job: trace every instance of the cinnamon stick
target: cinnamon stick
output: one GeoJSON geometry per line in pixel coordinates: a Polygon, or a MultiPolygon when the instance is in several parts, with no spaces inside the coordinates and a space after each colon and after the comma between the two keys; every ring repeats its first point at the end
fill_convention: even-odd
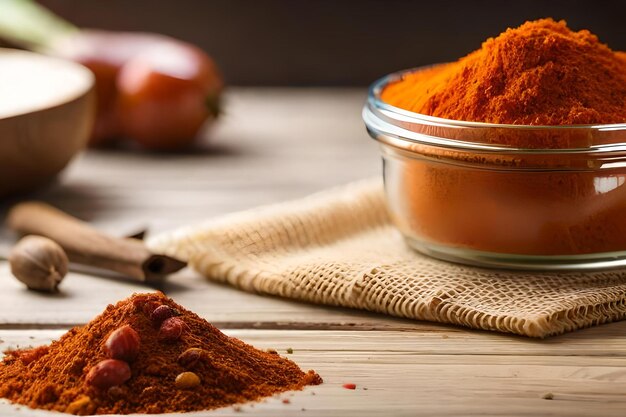
{"type": "Polygon", "coordinates": [[[25,202],[16,205],[10,211],[7,218],[7,224],[10,229],[22,234],[33,234],[47,237],[55,241],[66,251],[70,262],[114,271],[129,277],[137,281],[154,284],[161,282],[166,275],[176,272],[184,267],[186,263],[168,256],[152,253],[147,247],[144,242],[138,239],[113,237],[100,232],[86,223],[71,216],[47,204],[40,202],[25,202]]]}

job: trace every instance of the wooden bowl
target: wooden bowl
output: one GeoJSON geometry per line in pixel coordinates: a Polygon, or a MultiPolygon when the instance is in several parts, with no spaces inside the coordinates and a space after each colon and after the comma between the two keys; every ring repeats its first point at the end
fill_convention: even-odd
{"type": "Polygon", "coordinates": [[[95,116],[94,78],[91,72],[83,66],[56,58],[18,50],[0,48],[0,197],[33,189],[52,180],[87,143],[95,116]]]}

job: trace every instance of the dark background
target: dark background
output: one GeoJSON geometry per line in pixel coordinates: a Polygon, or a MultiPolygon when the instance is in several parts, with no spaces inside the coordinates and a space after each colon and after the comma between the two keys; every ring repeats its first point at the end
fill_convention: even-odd
{"type": "Polygon", "coordinates": [[[198,44],[213,56],[231,85],[365,85],[384,74],[400,69],[456,59],[479,47],[483,40],[499,33],[510,26],[517,26],[527,20],[550,16],[559,19],[566,19],[572,28],[591,30],[614,49],[626,50],[626,1],[567,1],[563,0],[489,1],[434,0],[428,1],[388,0],[94,0],[40,0],[44,4],[81,27],[160,32],[198,44]]]}

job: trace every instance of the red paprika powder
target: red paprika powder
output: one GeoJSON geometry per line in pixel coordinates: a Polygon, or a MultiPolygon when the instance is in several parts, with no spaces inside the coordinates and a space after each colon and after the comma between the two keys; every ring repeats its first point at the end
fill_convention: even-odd
{"type": "Polygon", "coordinates": [[[587,30],[575,32],[569,29],[564,21],[556,22],[550,18],[526,23],[515,29],[509,29],[497,37],[486,40],[480,49],[455,62],[407,74],[401,80],[386,87],[381,96],[386,103],[414,112],[449,119],[504,124],[533,125],[564,125],[621,123],[626,121],[626,55],[613,51],[587,30]]]}
{"type": "Polygon", "coordinates": [[[26,406],[83,415],[98,414],[160,413],[205,410],[253,400],[288,390],[300,390],[306,385],[320,384],[322,380],[314,371],[304,372],[293,362],[278,355],[261,351],[237,339],[227,336],[195,314],[185,309],[160,293],[135,295],[114,305],[109,305],[103,313],[85,326],[73,328],[49,346],[7,352],[0,366],[0,396],[26,406]]]}
{"type": "Polygon", "coordinates": [[[411,112],[455,121],[492,123],[462,127],[440,120],[426,120],[419,126],[402,127],[431,137],[488,145],[481,149],[424,144],[407,141],[399,154],[393,144],[387,148],[386,186],[393,218],[415,246],[437,251],[451,248],[489,254],[545,256],[562,256],[610,253],[626,250],[626,222],[621,214],[626,208],[626,171],[623,151],[602,154],[592,150],[595,146],[626,143],[625,128],[598,129],[579,125],[626,123],[626,54],[613,51],[587,30],[571,31],[562,20],[543,19],[524,24],[485,41],[480,49],[455,62],[409,72],[385,86],[379,97],[383,102],[411,112]]]}

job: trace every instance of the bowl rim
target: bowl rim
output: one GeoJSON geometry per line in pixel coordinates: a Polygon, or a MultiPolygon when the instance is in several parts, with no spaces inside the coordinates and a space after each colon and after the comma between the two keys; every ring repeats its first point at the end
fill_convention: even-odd
{"type": "Polygon", "coordinates": [[[12,119],[26,116],[62,106],[80,99],[94,91],[96,81],[93,72],[83,65],[63,58],[34,52],[11,48],[0,48],[0,57],[7,56],[11,59],[15,57],[24,57],[35,65],[39,63],[45,62],[55,66],[65,72],[70,73],[76,81],[62,93],[56,93],[45,101],[37,102],[0,115],[0,122],[12,119]]]}
{"type": "Polygon", "coordinates": [[[383,144],[413,152],[415,144],[446,148],[461,151],[515,154],[596,154],[617,153],[626,158],[626,123],[610,124],[572,125],[523,125],[462,121],[431,116],[413,112],[388,104],[381,99],[380,94],[387,85],[400,79],[405,74],[435,66],[431,65],[394,72],[384,76],[370,85],[366,102],[362,111],[363,120],[371,137],[383,144]],[[578,140],[575,146],[554,146],[550,147],[516,146],[502,142],[482,140],[489,136],[496,137],[508,134],[521,135],[570,135],[578,140]],[[452,133],[450,138],[440,132],[452,133]],[[579,143],[581,138],[584,138],[583,144],[579,143]]]}
{"type": "Polygon", "coordinates": [[[396,113],[400,115],[420,121],[452,126],[473,128],[500,128],[516,130],[540,130],[545,129],[556,130],[579,129],[612,130],[626,130],[626,120],[624,123],[604,124],[586,124],[564,125],[536,125],[504,124],[470,121],[465,121],[438,117],[410,111],[387,103],[380,98],[380,94],[385,87],[391,83],[399,80],[406,74],[407,74],[445,64],[445,63],[436,64],[411,68],[390,73],[378,79],[371,84],[368,90],[368,100],[378,108],[396,113]]]}

